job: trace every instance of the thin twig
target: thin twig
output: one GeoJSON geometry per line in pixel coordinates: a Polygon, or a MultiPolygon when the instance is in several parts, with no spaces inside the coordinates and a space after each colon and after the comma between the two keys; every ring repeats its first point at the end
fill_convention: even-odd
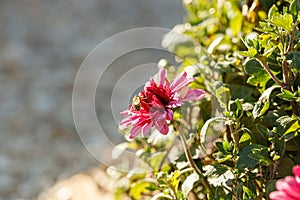
{"type": "Polygon", "coordinates": [[[212,191],[211,190],[210,186],[202,172],[198,167],[194,161],[191,154],[190,149],[188,147],[185,136],[181,132],[178,128],[179,127],[175,127],[177,131],[178,132],[182,142],[185,154],[188,161],[190,165],[199,176],[201,180],[201,182],[208,191],[212,191]]]}
{"type": "Polygon", "coordinates": [[[270,177],[272,181],[274,179],[277,171],[278,166],[280,162],[280,160],[276,160],[274,163],[272,172],[271,173],[271,177],[270,177]]]}
{"type": "Polygon", "coordinates": [[[283,88],[285,88],[284,82],[283,84],[274,74],[270,69],[268,65],[260,59],[259,60],[261,63],[263,67],[272,78],[277,84],[283,88]]]}

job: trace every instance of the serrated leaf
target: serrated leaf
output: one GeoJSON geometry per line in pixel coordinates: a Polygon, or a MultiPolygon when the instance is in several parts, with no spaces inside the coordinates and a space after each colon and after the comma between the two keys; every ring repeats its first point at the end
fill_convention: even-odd
{"type": "Polygon", "coordinates": [[[253,117],[256,118],[261,116],[268,110],[270,103],[270,96],[272,93],[274,89],[280,88],[281,87],[276,85],[274,86],[273,86],[264,91],[260,98],[259,99],[256,103],[253,110],[253,117]]]}
{"type": "Polygon", "coordinates": [[[182,186],[182,191],[185,198],[187,198],[188,195],[191,190],[193,189],[194,183],[198,181],[199,179],[199,175],[195,173],[193,173],[189,175],[183,183],[182,186]]]}

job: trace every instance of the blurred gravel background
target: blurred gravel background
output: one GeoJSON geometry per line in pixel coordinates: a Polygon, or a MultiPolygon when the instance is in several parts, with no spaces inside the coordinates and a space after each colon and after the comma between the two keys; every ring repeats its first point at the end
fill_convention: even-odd
{"type": "MultiPolygon", "coordinates": [[[[81,143],[75,130],[71,108],[72,86],[77,71],[85,56],[100,42],[112,35],[132,28],[148,26],[154,26],[166,28],[171,28],[176,24],[181,22],[184,14],[180,0],[50,0],[1,0],[0,5],[0,82],[0,198],[5,200],[26,199],[36,199],[37,195],[48,188],[57,180],[88,169],[99,164],[85,149],[81,143]]],[[[112,52],[113,48],[107,50],[112,52]]]]}

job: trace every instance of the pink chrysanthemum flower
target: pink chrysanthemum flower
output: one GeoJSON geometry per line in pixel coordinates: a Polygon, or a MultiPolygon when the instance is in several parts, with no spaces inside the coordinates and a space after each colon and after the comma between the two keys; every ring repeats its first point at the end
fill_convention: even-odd
{"type": "Polygon", "coordinates": [[[185,101],[197,100],[205,96],[205,91],[198,89],[191,89],[187,86],[196,79],[192,78],[188,78],[186,72],[183,72],[170,82],[168,80],[166,77],[166,72],[164,69],[160,69],[158,76],[158,80],[157,84],[151,77],[150,81],[145,84],[144,91],[140,92],[138,96],[134,97],[133,103],[129,107],[129,109],[121,113],[122,115],[127,116],[120,124],[121,129],[132,126],[130,134],[131,139],[137,136],[141,131],[144,137],[149,133],[152,126],[156,127],[160,133],[166,135],[169,131],[168,121],[171,121],[173,118],[173,113],[172,109],[183,105],[185,101]]]}
{"type": "Polygon", "coordinates": [[[285,179],[278,180],[276,183],[276,187],[277,191],[271,192],[270,195],[270,199],[273,200],[300,200],[300,165],[297,165],[293,167],[293,172],[295,176],[296,177],[290,176],[285,177],[285,179]]]}

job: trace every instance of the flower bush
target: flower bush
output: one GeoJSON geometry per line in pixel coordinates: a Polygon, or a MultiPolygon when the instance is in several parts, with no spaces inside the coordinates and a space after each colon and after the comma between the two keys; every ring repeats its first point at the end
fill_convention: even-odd
{"type": "Polygon", "coordinates": [[[300,35],[300,0],[255,0],[243,1],[221,0],[184,0],[183,4],[187,12],[185,22],[174,27],[174,31],[189,37],[190,41],[174,36],[171,31],[164,39],[162,45],[177,55],[178,67],[161,61],[157,81],[151,80],[145,84],[144,90],[134,97],[127,110],[122,113],[126,118],[119,125],[128,141],[115,147],[136,151],[137,160],[129,163],[134,166],[129,172],[121,171],[114,173],[117,179],[115,194],[116,199],[202,199],[299,199],[299,169],[296,165],[300,163],[300,35]],[[172,80],[166,77],[177,77],[172,80]],[[290,176],[293,170],[295,177],[290,176]]]}

